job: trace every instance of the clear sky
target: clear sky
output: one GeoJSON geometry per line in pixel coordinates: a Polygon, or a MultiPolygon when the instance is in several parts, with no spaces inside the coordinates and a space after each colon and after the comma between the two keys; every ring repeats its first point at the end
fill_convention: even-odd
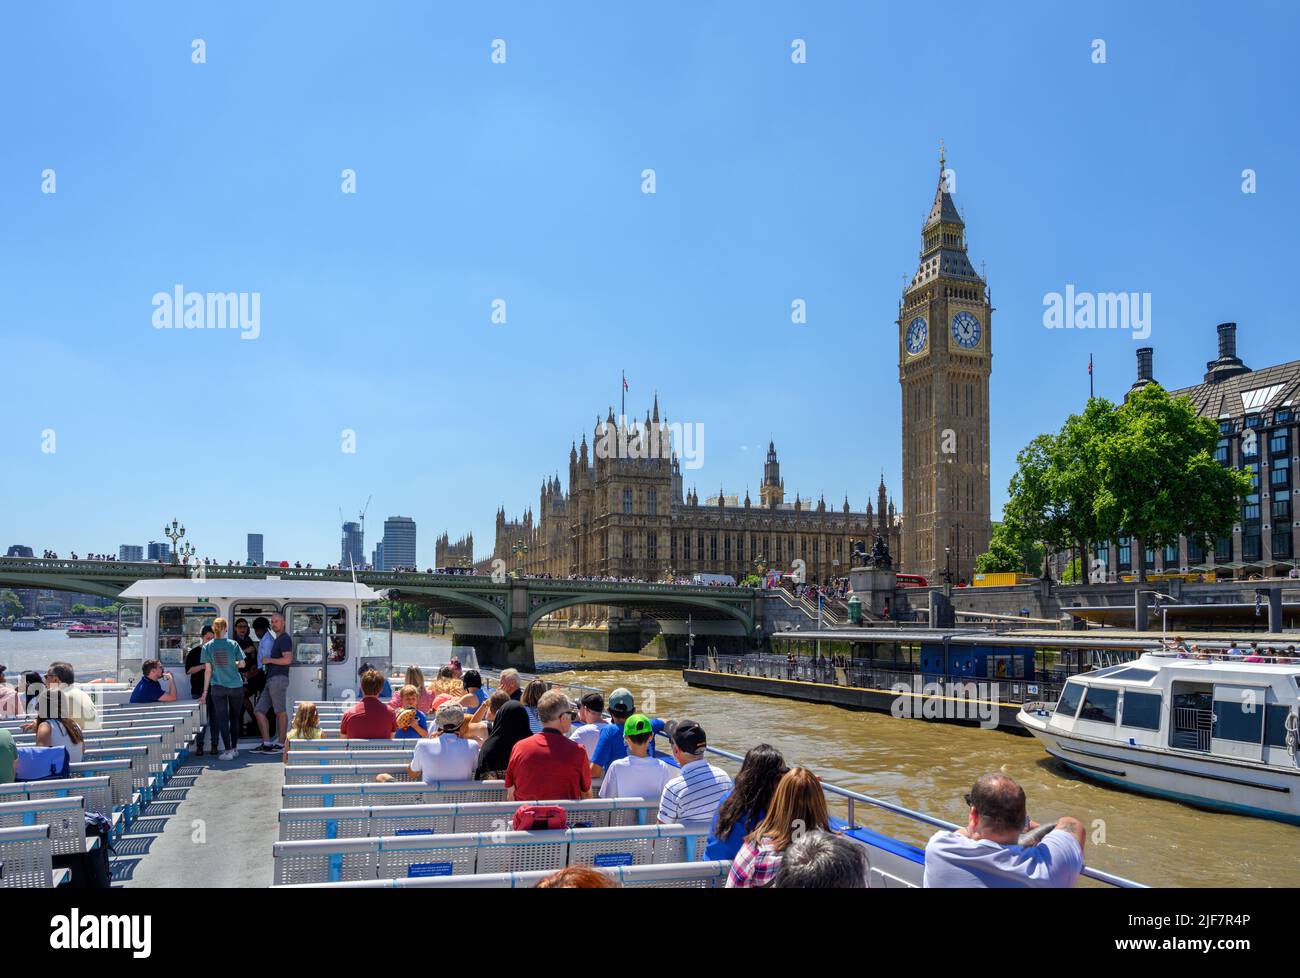
{"type": "Polygon", "coordinates": [[[757,493],[767,440],[776,441],[788,492],[864,508],[882,472],[901,507],[896,323],[902,280],[913,273],[944,139],[975,267],[985,261],[993,295],[992,480],[997,517],[1018,448],[1084,402],[1091,351],[1100,395],[1120,398],[1136,372],[1131,332],[1044,329],[1043,296],[1064,289],[1150,293],[1156,377],[1170,387],[1196,382],[1215,353],[1215,323],[1239,322],[1239,354],[1253,367],[1295,358],[1296,202],[1295,3],[465,3],[382,0],[372,3],[80,2],[0,7],[0,543],[85,553],[158,539],[163,521],[180,517],[201,555],[242,559],[246,532],[264,533],[268,559],[338,561],[340,508],[352,519],[369,495],[367,552],[389,514],[416,518],[421,566],[432,565],[436,533],[474,531],[480,556],[491,546],[495,510],[535,507],[542,476],[567,478],[568,447],[617,401],[625,369],[629,412],[643,415],[655,391],[671,420],[705,425],[704,466],[687,477],[701,492],[757,493]],[[260,294],[259,332],[154,329],[153,296],[175,289],[260,294]],[[791,323],[792,300],[807,302],[807,324],[791,323]],[[356,194],[341,192],[343,169],[356,171],[356,194]],[[642,193],[644,169],[655,170],[656,194],[642,193]],[[791,62],[794,40],[806,42],[806,64],[791,62]],[[1244,169],[1256,171],[1256,193],[1242,193],[1244,169]],[[506,323],[491,322],[495,299],[505,301],[506,323]]]}

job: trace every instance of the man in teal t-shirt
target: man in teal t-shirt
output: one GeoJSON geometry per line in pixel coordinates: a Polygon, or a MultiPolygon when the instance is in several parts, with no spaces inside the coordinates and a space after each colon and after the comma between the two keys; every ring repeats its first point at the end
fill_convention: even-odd
{"type": "Polygon", "coordinates": [[[17,750],[11,732],[6,729],[0,729],[0,784],[12,783],[15,779],[15,769],[17,758],[17,750]]]}

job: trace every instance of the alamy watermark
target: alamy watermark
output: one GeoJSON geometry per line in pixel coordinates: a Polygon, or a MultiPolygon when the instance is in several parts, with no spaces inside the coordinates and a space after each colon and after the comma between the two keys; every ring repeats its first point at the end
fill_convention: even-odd
{"type": "Polygon", "coordinates": [[[891,691],[897,694],[891,705],[891,714],[896,718],[937,720],[977,721],[984,730],[996,728],[998,720],[998,705],[995,684],[984,682],[924,682],[920,676],[913,676],[910,684],[899,682],[891,685],[891,691]]]}
{"type": "Polygon", "coordinates": [[[1049,292],[1044,295],[1043,326],[1048,329],[1130,329],[1134,340],[1147,339],[1151,330],[1151,292],[1111,292],[1105,293],[1077,292],[1073,284],[1067,284],[1064,292],[1049,292]]]}
{"type": "Polygon", "coordinates": [[[157,292],[152,296],[153,314],[151,319],[154,329],[235,329],[240,331],[242,340],[256,339],[260,334],[260,292],[187,292],[182,284],[176,284],[171,292],[157,292]]]}
{"type": "Polygon", "coordinates": [[[601,459],[671,459],[675,453],[685,469],[697,469],[703,467],[704,437],[703,423],[652,423],[648,426],[629,427],[626,416],[620,416],[618,424],[605,423],[594,445],[594,455],[601,459]]]}

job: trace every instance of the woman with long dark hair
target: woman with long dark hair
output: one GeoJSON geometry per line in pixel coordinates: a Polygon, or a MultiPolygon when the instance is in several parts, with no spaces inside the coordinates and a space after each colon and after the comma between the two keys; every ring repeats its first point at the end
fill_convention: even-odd
{"type": "Polygon", "coordinates": [[[761,743],[748,750],[731,792],[724,800],[716,814],[705,851],[705,858],[712,860],[734,860],[746,837],[764,818],[778,783],[789,770],[781,753],[769,744],[761,743]]]}
{"type": "Polygon", "coordinates": [[[482,747],[475,773],[475,780],[503,780],[514,747],[518,742],[531,736],[528,714],[524,706],[514,701],[507,701],[497,712],[489,734],[482,747]]]}

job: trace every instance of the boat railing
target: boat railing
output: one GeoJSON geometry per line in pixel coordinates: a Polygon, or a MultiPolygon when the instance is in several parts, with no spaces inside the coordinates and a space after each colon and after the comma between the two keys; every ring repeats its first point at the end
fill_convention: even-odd
{"type": "MultiPolygon", "coordinates": [[[[864,805],[939,829],[956,830],[962,827],[955,823],[882,799],[851,790],[822,780],[821,785],[824,793],[846,800],[848,812],[848,821],[850,829],[862,827],[857,820],[857,806],[864,805]]],[[[1144,884],[1085,865],[1081,875],[1111,886],[1123,888],[1147,888],[1144,884]]],[[[745,756],[724,749],[706,746],[706,753],[742,764],[745,756]]]]}

